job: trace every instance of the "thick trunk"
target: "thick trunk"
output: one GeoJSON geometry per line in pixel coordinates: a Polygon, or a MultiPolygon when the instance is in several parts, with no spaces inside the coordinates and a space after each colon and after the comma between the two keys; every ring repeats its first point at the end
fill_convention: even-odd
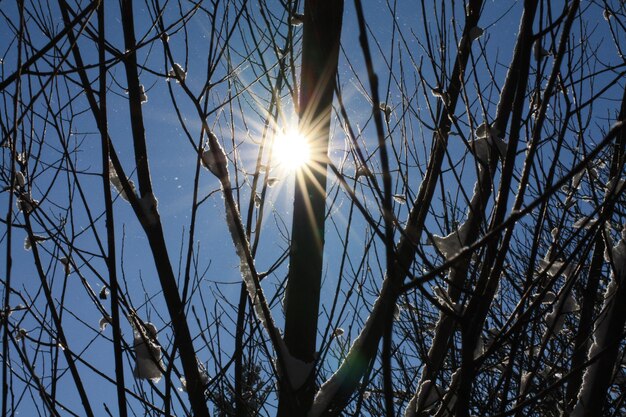
{"type": "MultiPolygon", "coordinates": [[[[323,259],[326,174],[327,166],[326,161],[328,146],[330,120],[337,68],[343,9],[343,1],[329,1],[309,0],[305,2],[302,49],[301,87],[299,106],[299,129],[311,143],[312,157],[311,167],[306,167],[297,172],[290,256],[289,277],[286,292],[285,342],[292,356],[304,362],[311,362],[315,360],[318,315],[323,259]]],[[[294,387],[294,397],[289,393],[281,393],[278,416],[305,415],[312,402],[315,391],[315,377],[311,374],[302,387],[294,387]]]]}

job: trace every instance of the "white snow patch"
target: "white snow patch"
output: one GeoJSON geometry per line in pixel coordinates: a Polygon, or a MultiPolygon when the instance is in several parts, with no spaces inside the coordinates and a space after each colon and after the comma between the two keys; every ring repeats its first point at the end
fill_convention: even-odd
{"type": "Polygon", "coordinates": [[[177,83],[184,82],[186,78],[186,72],[179,63],[174,63],[172,69],[169,71],[168,76],[177,80],[177,83]]]}
{"type": "Polygon", "coordinates": [[[162,375],[163,364],[161,358],[161,348],[156,342],[158,332],[154,324],[148,322],[138,328],[134,325],[134,337],[133,348],[136,356],[135,367],[133,371],[134,378],[143,379],[151,379],[155,384],[161,379],[162,375]]]}
{"type": "MultiPolygon", "coordinates": [[[[129,196],[125,191],[123,187],[122,183],[116,172],[114,167],[111,161],[109,161],[109,180],[118,193],[124,200],[129,201],[129,196]]],[[[133,193],[136,194],[136,190],[134,182],[131,180],[127,180],[133,193]]]]}

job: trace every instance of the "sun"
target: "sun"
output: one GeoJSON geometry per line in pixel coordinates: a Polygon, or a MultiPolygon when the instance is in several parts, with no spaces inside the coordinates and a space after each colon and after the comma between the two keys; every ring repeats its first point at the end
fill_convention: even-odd
{"type": "Polygon", "coordinates": [[[273,158],[280,166],[289,171],[295,171],[310,163],[311,159],[311,151],[310,144],[306,137],[296,129],[289,129],[277,135],[274,141],[273,148],[273,158]]]}

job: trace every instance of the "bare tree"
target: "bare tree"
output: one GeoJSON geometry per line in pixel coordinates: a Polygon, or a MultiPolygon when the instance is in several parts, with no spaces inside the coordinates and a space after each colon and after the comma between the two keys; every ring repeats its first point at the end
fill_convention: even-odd
{"type": "Polygon", "coordinates": [[[626,29],[626,5],[621,0],[380,2],[307,0],[300,2],[83,1],[19,2],[2,4],[1,124],[3,233],[2,238],[2,415],[330,416],[334,415],[439,416],[593,416],[626,414],[626,363],[624,359],[626,234],[625,218],[626,66],[623,50],[626,29]]]}

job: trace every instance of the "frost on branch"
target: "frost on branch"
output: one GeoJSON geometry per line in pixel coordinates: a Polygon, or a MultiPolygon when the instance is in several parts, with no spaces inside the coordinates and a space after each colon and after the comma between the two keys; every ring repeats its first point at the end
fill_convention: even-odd
{"type": "Polygon", "coordinates": [[[133,371],[134,378],[143,379],[150,379],[156,383],[161,379],[162,375],[163,364],[161,360],[161,348],[157,342],[157,330],[153,323],[146,323],[135,325],[132,317],[130,321],[133,328],[134,337],[133,348],[136,358],[135,367],[133,371]]]}

